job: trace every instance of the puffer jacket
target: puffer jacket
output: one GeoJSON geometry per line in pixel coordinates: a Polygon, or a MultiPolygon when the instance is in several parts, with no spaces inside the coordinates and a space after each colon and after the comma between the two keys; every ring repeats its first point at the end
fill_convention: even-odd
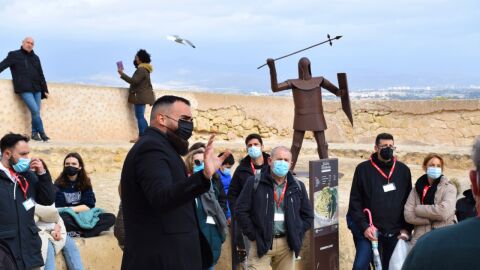
{"type": "Polygon", "coordinates": [[[442,176],[436,190],[434,198],[434,205],[423,205],[417,191],[413,187],[410,193],[404,208],[404,216],[406,221],[414,226],[414,230],[411,241],[412,247],[420,237],[431,230],[447,226],[456,223],[455,208],[457,191],[455,185],[448,180],[445,176],[442,176]]]}

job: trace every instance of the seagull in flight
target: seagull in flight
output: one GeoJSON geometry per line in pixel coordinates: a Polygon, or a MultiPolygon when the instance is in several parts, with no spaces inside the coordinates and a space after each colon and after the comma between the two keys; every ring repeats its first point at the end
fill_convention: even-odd
{"type": "Polygon", "coordinates": [[[166,37],[168,40],[176,42],[180,44],[187,45],[191,46],[192,48],[196,48],[192,42],[186,39],[184,39],[180,37],[177,35],[170,35],[166,37]]]}

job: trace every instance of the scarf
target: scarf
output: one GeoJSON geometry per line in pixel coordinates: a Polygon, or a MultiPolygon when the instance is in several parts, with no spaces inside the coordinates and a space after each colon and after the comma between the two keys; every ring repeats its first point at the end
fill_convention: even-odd
{"type": "Polygon", "coordinates": [[[440,176],[439,178],[434,180],[431,187],[429,181],[428,183],[428,178],[426,174],[425,174],[419,178],[415,184],[415,189],[417,192],[422,204],[425,205],[433,205],[436,191],[441,178],[440,176]],[[424,194],[424,189],[427,189],[426,193],[424,194]]]}
{"type": "Polygon", "coordinates": [[[146,63],[142,63],[139,65],[138,66],[139,69],[141,67],[147,69],[148,72],[151,73],[153,72],[153,66],[150,64],[146,63]]]}

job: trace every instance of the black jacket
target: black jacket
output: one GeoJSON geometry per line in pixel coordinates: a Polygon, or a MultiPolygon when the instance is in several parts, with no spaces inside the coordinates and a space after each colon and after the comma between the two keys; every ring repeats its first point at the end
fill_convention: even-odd
{"type": "Polygon", "coordinates": [[[468,189],[463,192],[464,197],[457,200],[456,205],[456,215],[459,222],[463,220],[468,218],[477,216],[477,213],[475,203],[476,203],[472,193],[472,189],[468,189]]]}
{"type": "MultiPolygon", "coordinates": [[[[366,207],[371,210],[374,225],[378,228],[381,233],[390,234],[396,234],[402,229],[412,230],[413,226],[405,222],[404,215],[404,207],[412,187],[412,182],[410,169],[403,162],[397,161],[390,183],[395,183],[396,190],[385,193],[383,187],[388,181],[382,176],[372,164],[370,159],[359,164],[356,168],[351,188],[348,214],[363,233],[368,228],[369,224],[368,217],[363,211],[366,207]]],[[[374,162],[388,175],[393,164],[393,160],[387,163],[379,161],[376,152],[371,156],[374,162]]]]}
{"type": "Polygon", "coordinates": [[[121,194],[125,233],[125,242],[122,265],[123,270],[151,269],[164,270],[196,270],[212,264],[213,258],[207,241],[200,232],[195,210],[195,197],[209,190],[210,186],[210,180],[204,178],[202,171],[194,174],[188,178],[183,160],[168,141],[165,134],[155,128],[150,127],[129,152],[124,163],[121,178],[121,194]]]}
{"type": "MultiPolygon", "coordinates": [[[[244,234],[251,240],[256,241],[258,257],[261,257],[269,251],[272,247],[273,240],[274,204],[274,180],[270,175],[270,171],[268,170],[262,174],[256,190],[254,192],[254,176],[249,178],[237,201],[236,216],[242,228],[244,234]]],[[[313,210],[303,183],[294,179],[290,172],[287,175],[287,188],[284,200],[284,209],[287,241],[290,248],[298,256],[301,249],[305,232],[311,227],[313,220],[313,210]]]]}
{"type": "MultiPolygon", "coordinates": [[[[26,200],[22,191],[19,185],[15,185],[5,172],[0,170],[0,239],[7,243],[15,257],[17,265],[20,270],[33,268],[42,266],[44,263],[41,253],[41,241],[37,231],[39,231],[34,220],[34,214],[35,206],[27,211],[23,205],[26,200]]],[[[37,203],[44,205],[50,205],[54,203],[55,196],[55,192],[51,177],[48,172],[40,176],[38,176],[32,172],[21,173],[27,180],[29,184],[26,197],[31,198],[37,203]]]]}
{"type": "MultiPolygon", "coordinates": [[[[231,212],[231,216],[235,218],[234,216],[235,210],[235,205],[236,201],[240,194],[246,182],[249,177],[254,175],[251,165],[251,159],[248,155],[241,160],[232,177],[227,196],[228,196],[228,203],[231,212]]],[[[261,168],[262,173],[268,169],[268,163],[267,161],[269,156],[267,153],[263,153],[264,162],[261,168]]]]}
{"type": "Polygon", "coordinates": [[[9,52],[7,57],[0,63],[0,73],[8,67],[11,71],[14,88],[15,93],[20,94],[26,92],[42,92],[42,98],[45,98],[45,93],[48,93],[48,89],[39,57],[33,51],[29,53],[22,48],[18,50],[9,52]]]}

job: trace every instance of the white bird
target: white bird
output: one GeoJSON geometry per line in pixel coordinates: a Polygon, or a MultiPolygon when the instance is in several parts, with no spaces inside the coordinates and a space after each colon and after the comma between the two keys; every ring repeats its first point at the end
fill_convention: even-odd
{"type": "Polygon", "coordinates": [[[177,35],[168,35],[170,36],[166,36],[166,37],[168,40],[176,42],[180,44],[187,45],[191,46],[192,48],[196,48],[191,41],[182,38],[177,35]]]}

